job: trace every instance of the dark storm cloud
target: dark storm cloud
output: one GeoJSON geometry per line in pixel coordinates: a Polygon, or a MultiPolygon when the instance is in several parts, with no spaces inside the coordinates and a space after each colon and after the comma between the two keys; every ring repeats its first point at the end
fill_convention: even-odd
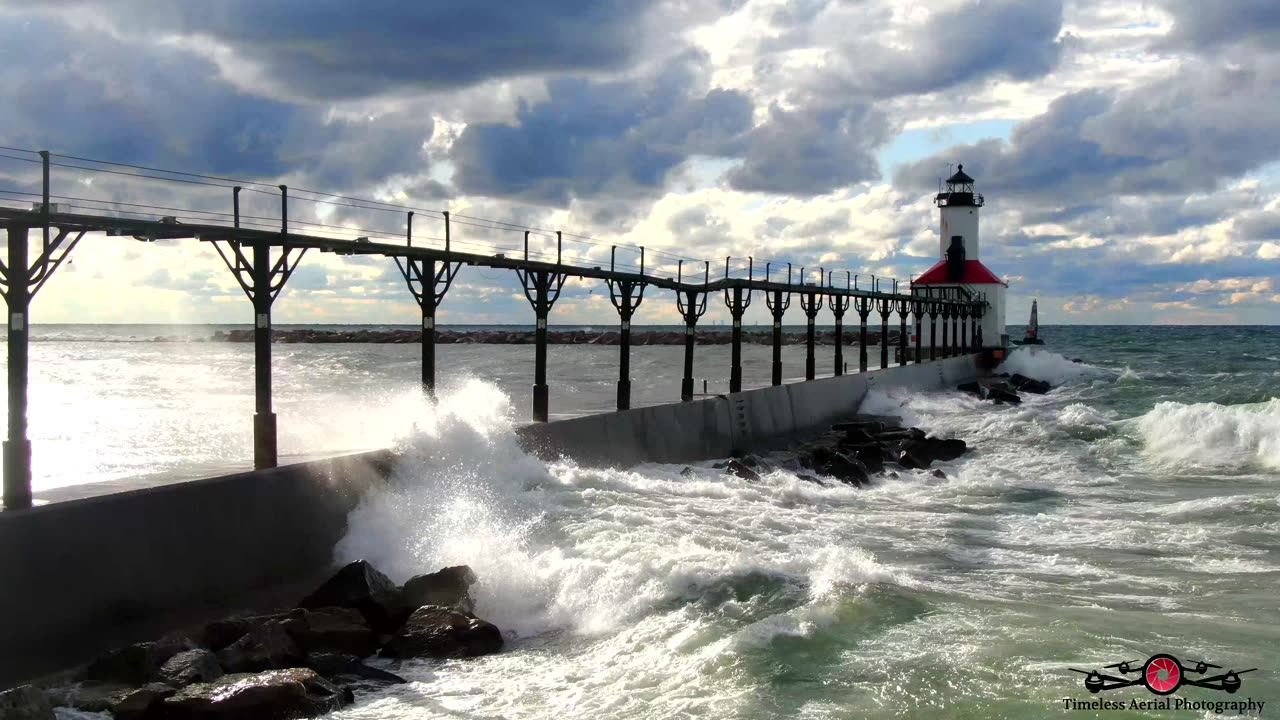
{"type": "Polygon", "coordinates": [[[1280,157],[1280,145],[1274,138],[1280,123],[1280,107],[1273,100],[1280,91],[1280,60],[1264,56],[1247,67],[1195,63],[1176,75],[1115,95],[1095,90],[1072,93],[1054,100],[1044,114],[1016,126],[1008,142],[989,140],[956,148],[899,169],[895,184],[920,190],[934,187],[939,173],[949,162],[962,161],[985,189],[1001,197],[1038,198],[1047,206],[1067,207],[1091,204],[1112,195],[1182,194],[1213,190],[1222,180],[1234,178],[1280,157]]]}
{"type": "Polygon", "coordinates": [[[268,178],[291,174],[332,190],[372,184],[399,173],[413,173],[426,169],[419,148],[434,129],[429,115],[387,115],[357,120],[339,118],[328,120],[315,109],[245,94],[222,79],[211,61],[175,46],[124,43],[107,34],[75,30],[56,21],[37,17],[24,20],[6,18],[0,24],[0,81],[6,89],[6,111],[0,114],[0,139],[5,144],[112,160],[213,174],[268,178]]]}
{"type": "Polygon", "coordinates": [[[752,103],[743,93],[728,90],[696,91],[696,66],[705,60],[699,55],[689,53],[674,60],[653,77],[599,82],[582,78],[559,78],[548,81],[548,99],[535,104],[521,103],[515,124],[469,124],[453,146],[451,157],[456,166],[454,181],[461,192],[492,196],[512,196],[554,205],[566,205],[572,198],[633,192],[652,193],[662,188],[669,172],[693,155],[723,155],[737,152],[743,135],[751,125],[752,103]]]}
{"type": "Polygon", "coordinates": [[[493,79],[549,73],[612,70],[625,67],[662,34],[674,35],[691,12],[724,12],[725,3],[707,2],[682,3],[669,23],[648,22],[649,11],[663,3],[641,0],[431,0],[423,2],[349,2],[345,0],[114,0],[96,3],[71,1],[36,3],[8,0],[8,6],[71,9],[99,14],[125,35],[162,32],[209,39],[232,50],[236,57],[254,64],[278,93],[326,99],[365,97],[378,94],[458,89],[493,79]]]}
{"type": "Polygon", "coordinates": [[[768,121],[749,132],[744,164],[729,171],[729,185],[735,190],[809,196],[827,193],[861,181],[879,179],[879,165],[873,150],[890,138],[891,131],[883,114],[864,104],[856,104],[845,108],[787,111],[774,104],[770,109],[768,121]]]}
{"type": "Polygon", "coordinates": [[[1218,47],[1242,41],[1251,41],[1272,49],[1280,48],[1280,3],[1275,0],[1164,0],[1175,19],[1174,26],[1165,43],[1174,46],[1188,46],[1200,50],[1218,47]]]}
{"type": "Polygon", "coordinates": [[[912,32],[910,49],[889,48],[861,39],[867,28],[850,27],[834,56],[839,70],[823,79],[824,92],[850,91],[885,97],[935,92],[950,87],[994,77],[1028,80],[1043,76],[1056,66],[1061,55],[1062,1],[1058,0],[1027,2],[1023,0],[983,0],[934,14],[923,27],[912,32]]]}

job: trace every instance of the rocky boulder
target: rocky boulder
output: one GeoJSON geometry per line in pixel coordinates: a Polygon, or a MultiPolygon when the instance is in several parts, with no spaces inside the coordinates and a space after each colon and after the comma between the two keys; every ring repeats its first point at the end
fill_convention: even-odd
{"type": "Polygon", "coordinates": [[[91,682],[141,685],[154,677],[158,669],[174,655],[189,650],[200,649],[195,642],[184,636],[174,635],[152,642],[139,643],[113,650],[93,661],[85,668],[84,678],[91,682]]]}
{"type": "Polygon", "coordinates": [[[123,695],[111,706],[110,711],[115,720],[150,720],[160,714],[161,702],[177,692],[174,688],[161,683],[151,683],[140,688],[134,689],[123,695]]]}
{"type": "Polygon", "coordinates": [[[215,655],[210,651],[203,649],[185,651],[174,655],[159,668],[156,677],[161,683],[176,688],[180,688],[198,682],[207,682],[217,680],[224,674],[215,655]]]}
{"type": "Polygon", "coordinates": [[[467,612],[474,612],[474,602],[468,590],[478,579],[474,572],[466,565],[445,568],[433,573],[413,577],[404,584],[403,593],[406,600],[414,607],[433,605],[458,609],[467,612]]]}
{"type": "Polygon", "coordinates": [[[1048,393],[1051,388],[1050,384],[1045,381],[1036,380],[1019,374],[1013,374],[1009,379],[1009,384],[1014,388],[1019,391],[1042,395],[1048,393]]]}
{"type": "Polygon", "coordinates": [[[215,654],[220,665],[227,673],[246,673],[302,666],[303,655],[286,630],[283,622],[270,622],[252,630],[234,643],[215,654]]]}
{"type": "Polygon", "coordinates": [[[281,623],[290,637],[300,650],[307,653],[317,651],[334,651],[364,657],[371,655],[379,648],[379,637],[367,624],[364,616],[357,610],[335,607],[311,611],[300,611],[300,617],[281,623]]]}
{"type": "Polygon", "coordinates": [[[252,674],[230,674],[214,682],[189,685],[163,701],[157,714],[157,720],[286,720],[316,716],[339,709],[353,702],[354,698],[350,692],[324,679],[311,669],[295,668],[252,674]]]}
{"type": "Polygon", "coordinates": [[[240,616],[227,618],[209,623],[203,629],[199,636],[204,647],[216,652],[225,648],[241,638],[252,630],[273,621],[282,621],[291,617],[291,613],[277,613],[272,614],[253,616],[240,616]]]}
{"type": "Polygon", "coordinates": [[[30,685],[24,685],[0,693],[0,718],[7,720],[55,720],[55,716],[51,705],[43,692],[30,685]]]}
{"type": "Polygon", "coordinates": [[[335,607],[356,609],[363,615],[371,628],[379,633],[394,633],[404,621],[411,610],[400,588],[385,575],[364,560],[358,560],[344,567],[318,589],[299,603],[298,607],[308,609],[335,607]]]}
{"type": "Polygon", "coordinates": [[[957,459],[967,451],[967,445],[963,440],[953,439],[924,438],[908,440],[902,443],[899,450],[899,463],[908,468],[927,468],[935,461],[947,461],[957,459]]]}
{"type": "Polygon", "coordinates": [[[749,481],[758,481],[761,479],[758,473],[741,460],[734,458],[723,464],[722,468],[726,474],[730,474],[749,481]]]}
{"type": "Polygon", "coordinates": [[[381,654],[386,657],[399,658],[427,657],[440,658],[452,658],[471,657],[498,652],[503,646],[503,638],[497,627],[468,613],[440,606],[424,606],[414,612],[395,636],[383,647],[381,654]]]}
{"type": "Polygon", "coordinates": [[[404,684],[409,682],[398,675],[369,666],[359,658],[349,655],[330,653],[309,654],[306,665],[334,683],[363,690],[374,690],[391,684],[404,684]]]}

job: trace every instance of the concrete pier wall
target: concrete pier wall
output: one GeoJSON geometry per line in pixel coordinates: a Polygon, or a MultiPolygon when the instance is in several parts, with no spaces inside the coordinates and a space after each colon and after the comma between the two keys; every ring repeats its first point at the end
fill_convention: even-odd
{"type": "MultiPolygon", "coordinates": [[[[396,459],[386,450],[191,481],[169,482],[122,492],[85,496],[0,515],[0,688],[91,658],[107,648],[153,636],[233,610],[291,602],[332,567],[334,544],[345,535],[348,514],[367,490],[382,483],[396,459]]],[[[528,448],[544,456],[567,455],[584,463],[623,466],[645,461],[678,462],[724,457],[736,449],[767,447],[820,428],[855,411],[870,390],[877,388],[935,389],[972,379],[980,374],[972,356],[755,390],[730,395],[528,426],[517,431],[528,448]]]]}

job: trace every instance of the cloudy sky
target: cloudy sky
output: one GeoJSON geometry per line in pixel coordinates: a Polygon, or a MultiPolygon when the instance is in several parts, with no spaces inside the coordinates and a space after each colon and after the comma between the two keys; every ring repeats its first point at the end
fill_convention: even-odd
{"type": "MultiPolygon", "coordinates": [[[[607,263],[609,243],[651,247],[650,266],[667,262],[657,251],[702,258],[755,257],[908,279],[937,260],[937,214],[930,197],[951,163],[964,163],[984,193],[982,260],[1011,283],[1010,323],[1019,323],[1036,295],[1045,323],[1275,323],[1280,309],[1280,1],[1264,0],[438,0],[427,2],[309,0],[0,0],[0,144],[310,189],[573,233],[602,243],[567,242],[565,252],[607,263]]],[[[149,244],[87,236],[32,308],[35,322],[247,322],[251,308],[211,247],[194,241],[149,244]]],[[[419,313],[391,260],[308,255],[276,305],[277,322],[415,322],[419,313]]],[[[227,212],[231,201],[224,187],[154,183],[55,167],[55,195],[227,212]]],[[[529,322],[529,309],[511,272],[464,268],[441,309],[442,323],[529,322]]],[[[290,203],[291,220],[401,235],[404,216],[299,200],[290,203]]],[[[599,285],[568,285],[552,322],[613,324],[617,317],[599,285]]],[[[457,241],[517,247],[522,233],[472,225],[453,227],[457,241]]],[[[0,158],[0,190],[31,191],[34,165],[0,158]]],[[[637,323],[674,322],[678,316],[670,293],[653,293],[640,308],[637,323]]],[[[250,192],[245,211],[273,223],[279,198],[250,192]]],[[[443,233],[441,223],[424,212],[414,224],[422,243],[443,233]]],[[[727,317],[715,301],[709,318],[727,317]]]]}

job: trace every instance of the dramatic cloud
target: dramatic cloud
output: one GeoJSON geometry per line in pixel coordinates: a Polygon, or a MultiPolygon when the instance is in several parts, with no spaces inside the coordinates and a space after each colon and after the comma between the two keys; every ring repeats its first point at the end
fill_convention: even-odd
{"type": "Polygon", "coordinates": [[[462,192],[494,196],[512,196],[555,205],[566,205],[572,198],[603,194],[618,195],[639,191],[651,194],[661,189],[670,171],[694,155],[720,155],[734,153],[752,122],[752,104],[744,95],[735,91],[698,89],[696,66],[706,59],[693,53],[675,60],[657,75],[636,80],[601,82],[572,78],[549,80],[547,100],[531,105],[522,103],[515,125],[492,124],[469,125],[455,143],[450,157],[457,166],[455,181],[462,192]]]}
{"type": "MultiPolygon", "coordinates": [[[[0,144],[262,182],[241,197],[246,224],[279,226],[278,182],[289,184],[292,226],[319,234],[402,239],[409,224],[404,209],[371,209],[301,188],[453,212],[452,240],[475,252],[520,252],[525,227],[565,230],[565,251],[585,262],[607,263],[611,246],[645,245],[651,267],[673,270],[678,254],[695,273],[705,256],[722,272],[725,257],[905,278],[925,270],[938,256],[935,184],[950,164],[963,161],[984,194],[982,259],[1015,282],[1014,304],[1038,294],[1044,314],[1084,321],[1273,321],[1280,299],[1280,205],[1280,5],[1274,1],[942,0],[926,3],[891,0],[448,0],[395,6],[300,0],[0,0],[0,144]]],[[[78,282],[42,290],[42,318],[130,321],[152,292],[182,320],[240,320],[248,308],[211,247],[94,238],[77,249],[78,282]]],[[[288,289],[280,321],[418,321],[395,269],[386,259],[311,254],[288,289]]],[[[228,188],[152,183],[55,167],[57,194],[227,213],[228,188]]],[[[525,306],[510,274],[467,269],[444,306],[451,322],[508,321],[525,306]]],[[[37,187],[38,166],[0,157],[0,204],[23,208],[37,187]]],[[[589,282],[567,288],[563,319],[591,322],[614,316],[589,282]]],[[[420,210],[414,220],[414,242],[440,242],[443,220],[420,210]]],[[[534,233],[531,252],[554,252],[554,235],[534,233]]]]}
{"type": "Polygon", "coordinates": [[[394,5],[344,2],[340,0],[286,0],[266,3],[255,0],[108,0],[102,3],[73,0],[38,4],[11,0],[5,4],[22,8],[62,9],[99,18],[124,35],[172,34],[200,42],[229,69],[239,70],[278,95],[324,99],[357,98],[380,94],[457,89],[493,79],[561,72],[614,70],[623,68],[653,44],[672,38],[680,23],[720,7],[713,3],[668,3],[637,0],[442,0],[394,5]],[[654,11],[675,12],[675,17],[657,17],[654,11]]]}

